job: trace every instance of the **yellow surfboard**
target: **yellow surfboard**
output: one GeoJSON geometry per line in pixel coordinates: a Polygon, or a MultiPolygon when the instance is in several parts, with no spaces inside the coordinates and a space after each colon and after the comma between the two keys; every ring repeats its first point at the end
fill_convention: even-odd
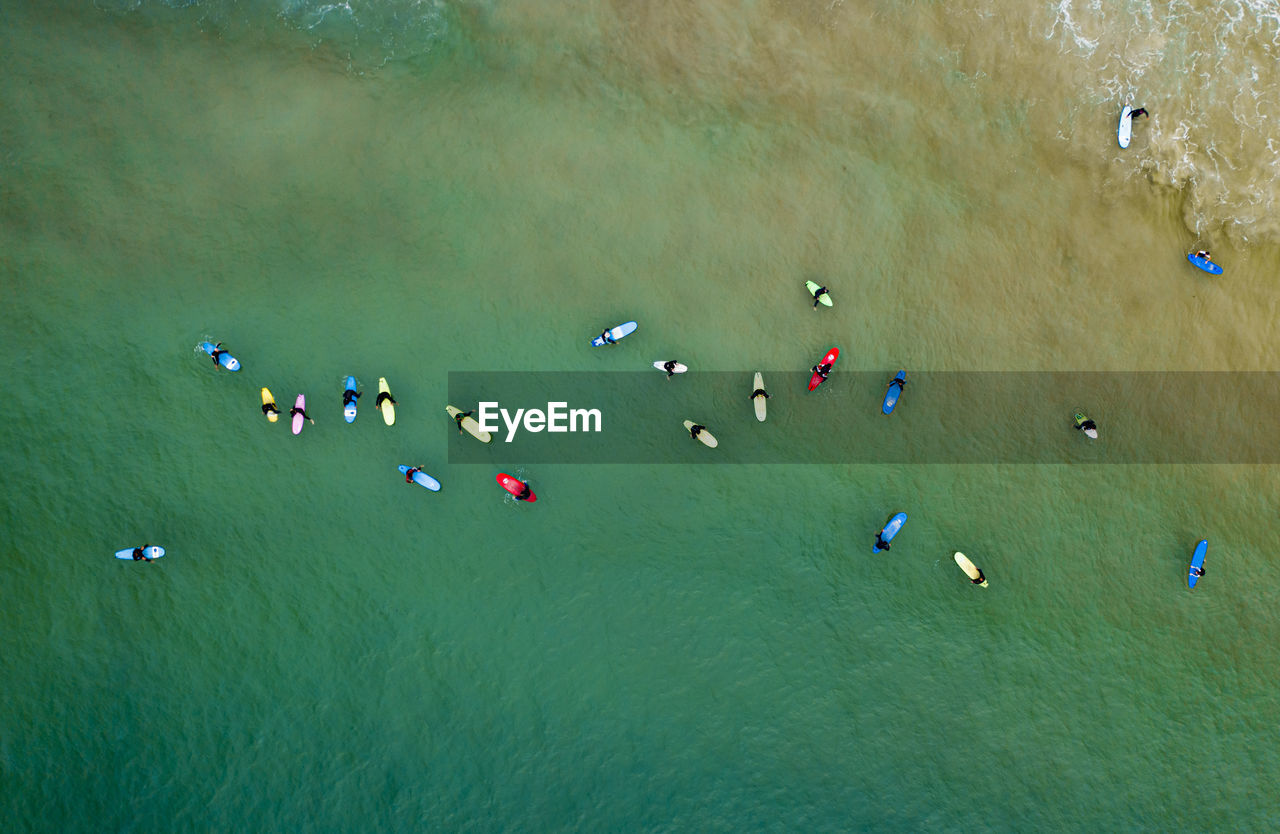
{"type": "Polygon", "coordinates": [[[266,411],[267,419],[274,424],[278,419],[278,411],[272,393],[265,386],[261,390],[261,397],[263,406],[271,405],[273,410],[266,411]]]}
{"type": "Polygon", "coordinates": [[[961,552],[954,552],[954,559],[955,561],[974,584],[978,584],[981,587],[988,587],[988,584],[982,572],[961,552]]]}
{"type": "Polygon", "coordinates": [[[387,394],[387,398],[379,397],[382,401],[379,407],[386,425],[390,426],[395,423],[395,410],[394,403],[389,399],[390,395],[389,387],[385,378],[380,377],[378,386],[379,390],[379,395],[387,394]]]}
{"type": "MultiPolygon", "coordinates": [[[[490,432],[481,430],[479,423],[469,416],[463,418],[460,423],[461,428],[482,442],[488,443],[492,440],[490,432]]],[[[450,417],[456,419],[457,415],[462,411],[451,405],[447,405],[446,410],[450,417]]]]}
{"type": "MultiPolygon", "coordinates": [[[[716,448],[719,442],[706,429],[702,429],[698,434],[696,439],[705,445],[710,448],[716,448]]],[[[695,423],[686,419],[683,424],[687,432],[691,430],[695,423]]]]}

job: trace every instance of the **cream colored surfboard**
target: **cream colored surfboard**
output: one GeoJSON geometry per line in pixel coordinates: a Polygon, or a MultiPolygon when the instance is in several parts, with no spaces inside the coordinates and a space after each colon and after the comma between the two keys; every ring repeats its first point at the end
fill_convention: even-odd
{"type": "MultiPolygon", "coordinates": [[[[393,403],[388,399],[384,399],[379,407],[386,425],[390,426],[395,423],[395,408],[393,403]]],[[[379,394],[385,393],[390,395],[389,388],[386,379],[379,377],[379,394]]]]}
{"type": "MultiPolygon", "coordinates": [[[[705,428],[697,434],[697,439],[709,448],[717,448],[718,442],[705,428]]],[[[695,424],[694,422],[687,420],[683,422],[686,431],[690,431],[695,424]]]]}
{"type": "MultiPolygon", "coordinates": [[[[468,416],[463,418],[461,422],[461,428],[482,442],[489,443],[492,438],[490,433],[481,430],[479,423],[475,421],[472,417],[468,416]]],[[[451,405],[447,405],[446,410],[450,417],[456,419],[457,415],[461,413],[461,410],[451,405]]]]}
{"type": "Polygon", "coordinates": [[[988,583],[979,569],[961,552],[955,552],[954,557],[955,561],[969,578],[981,587],[988,587],[988,583]]]}
{"type": "MultiPolygon", "coordinates": [[[[755,414],[758,421],[763,422],[766,420],[767,410],[766,399],[763,395],[753,399],[755,414]]],[[[764,389],[762,374],[757,371],[754,376],[753,387],[753,392],[764,389]]]]}

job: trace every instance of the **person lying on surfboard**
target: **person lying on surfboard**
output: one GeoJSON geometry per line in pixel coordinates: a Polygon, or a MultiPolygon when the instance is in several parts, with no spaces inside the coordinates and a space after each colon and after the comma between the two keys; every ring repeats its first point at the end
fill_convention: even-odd
{"type": "Polygon", "coordinates": [[[526,483],[525,483],[520,493],[513,496],[518,500],[528,500],[532,493],[530,486],[526,483]]]}
{"type": "Polygon", "coordinates": [[[1077,420],[1075,427],[1078,430],[1087,431],[1092,429],[1096,430],[1096,424],[1092,419],[1086,418],[1083,420],[1077,420]]]}
{"type": "Polygon", "coordinates": [[[898,386],[901,392],[907,381],[907,380],[894,377],[888,384],[889,387],[898,386]]]}
{"type": "Polygon", "coordinates": [[[422,471],[420,467],[409,467],[405,473],[405,480],[406,484],[414,484],[413,477],[418,472],[422,471]]]}
{"type": "Polygon", "coordinates": [[[751,393],[750,399],[753,400],[757,398],[762,396],[767,399],[771,396],[762,388],[757,388],[751,393]]]}
{"type": "Polygon", "coordinates": [[[832,366],[830,363],[817,364],[811,368],[811,372],[816,374],[824,380],[827,379],[832,366]]]}
{"type": "Polygon", "coordinates": [[[875,543],[875,547],[881,550],[886,551],[890,550],[890,543],[883,540],[881,533],[877,533],[875,543]]]}
{"type": "Polygon", "coordinates": [[[269,415],[273,413],[279,415],[280,411],[279,410],[274,402],[270,402],[262,404],[261,409],[264,415],[269,415]]]}
{"type": "Polygon", "coordinates": [[[815,310],[820,303],[821,296],[827,293],[828,289],[824,285],[813,292],[815,301],[813,306],[815,310]]]}
{"type": "Polygon", "coordinates": [[[384,391],[380,391],[375,402],[375,408],[380,409],[384,401],[389,401],[393,406],[399,403],[391,396],[389,392],[384,391]]]}
{"type": "Polygon", "coordinates": [[[981,585],[986,581],[981,569],[974,568],[978,571],[978,578],[971,579],[971,583],[977,585],[981,585]]]}
{"type": "Polygon", "coordinates": [[[310,418],[303,408],[300,408],[295,405],[290,412],[290,418],[299,414],[305,418],[309,422],[314,425],[314,420],[310,418]]]}
{"type": "Polygon", "coordinates": [[[454,418],[458,428],[459,435],[463,433],[462,423],[464,419],[473,415],[474,411],[469,410],[469,411],[457,413],[454,418]]]}
{"type": "Polygon", "coordinates": [[[697,439],[699,434],[706,429],[706,426],[695,424],[689,427],[689,431],[692,439],[697,439]]]}
{"type": "Polygon", "coordinates": [[[674,360],[670,360],[663,363],[663,368],[667,373],[669,379],[675,374],[675,367],[678,363],[674,360]]]}
{"type": "Polygon", "coordinates": [[[343,404],[344,406],[355,401],[360,396],[362,392],[359,392],[348,389],[344,391],[343,400],[343,404]]]}
{"type": "Polygon", "coordinates": [[[149,543],[134,549],[132,553],[132,559],[136,561],[144,561],[148,562],[155,561],[145,555],[145,550],[150,547],[149,543]]]}

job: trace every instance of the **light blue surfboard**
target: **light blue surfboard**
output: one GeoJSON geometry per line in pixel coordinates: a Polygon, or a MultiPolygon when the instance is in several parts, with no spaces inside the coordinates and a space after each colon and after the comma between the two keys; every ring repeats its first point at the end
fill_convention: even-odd
{"type": "Polygon", "coordinates": [[[1197,569],[1203,569],[1203,565],[1207,554],[1207,548],[1208,544],[1207,539],[1199,542],[1195,549],[1191,560],[1188,579],[1189,588],[1194,589],[1200,577],[1197,574],[1197,569]]]}
{"type": "MultiPolygon", "coordinates": [[[[907,514],[904,512],[899,512],[892,517],[880,532],[880,539],[889,544],[904,525],[907,519],[907,514]]],[[[873,545],[873,552],[880,552],[883,550],[877,545],[873,545]]]]}
{"type": "Polygon", "coordinates": [[[905,384],[906,378],[905,370],[900,370],[890,382],[885,394],[882,406],[882,412],[886,415],[891,414],[895,408],[902,391],[905,384]]]}

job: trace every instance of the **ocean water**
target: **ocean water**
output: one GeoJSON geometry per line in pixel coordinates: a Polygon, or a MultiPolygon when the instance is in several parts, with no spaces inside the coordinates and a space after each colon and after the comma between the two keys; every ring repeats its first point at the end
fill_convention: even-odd
{"type": "MultiPolygon", "coordinates": [[[[693,370],[671,383],[673,445],[686,409],[701,405],[720,439],[797,427],[804,393],[774,386],[769,424],[699,399],[699,371],[801,373],[832,343],[844,351],[830,387],[879,371],[1277,371],[1275,115],[1279,77],[1276,3],[917,3],[177,2],[59,0],[0,8],[0,320],[9,417],[0,448],[4,541],[0,826],[4,831],[670,831],[1267,830],[1277,828],[1278,492],[1274,466],[1069,464],[618,465],[455,462],[446,405],[451,371],[637,371],[676,356],[693,370]],[[351,373],[368,393],[386,376],[399,403],[396,426],[382,425],[367,392],[353,426],[340,420],[342,378],[351,373]],[[262,385],[285,407],[302,391],[315,422],[296,437],[258,413],[262,385]],[[1125,101],[1150,109],[1126,152],[1115,146],[1115,118],[1125,101]],[[873,533],[898,509],[911,517],[890,553],[871,555],[873,533]],[[498,470],[531,480],[539,502],[517,505],[493,483],[498,470]],[[112,552],[149,540],[169,550],[150,566],[113,560],[112,552]],[[404,485],[396,464],[417,463],[444,483],[438,495],[404,485]],[[586,347],[600,329],[633,318],[641,328],[613,349],[586,347]],[[1210,539],[1207,577],[1188,593],[1186,563],[1197,539],[1210,539]],[[195,345],[223,340],[245,368],[219,373],[195,345]],[[1211,280],[1184,261],[1191,248],[1211,248],[1226,274],[1211,280]],[[985,571],[991,588],[973,589],[950,560],[961,549],[985,571]],[[802,286],[809,278],[830,286],[836,306],[814,312],[802,286]]],[[[928,393],[908,386],[898,417],[928,393]]],[[[1136,431],[1102,421],[1102,438],[1136,431]]]]}

